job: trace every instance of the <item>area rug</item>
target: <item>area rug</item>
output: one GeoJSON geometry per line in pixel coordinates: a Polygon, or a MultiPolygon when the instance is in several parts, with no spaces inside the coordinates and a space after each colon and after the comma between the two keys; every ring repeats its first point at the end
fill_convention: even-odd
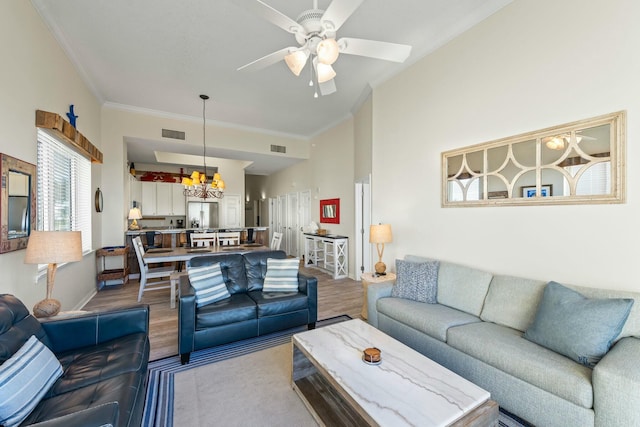
{"type": "MultiPolygon", "coordinates": [[[[290,385],[290,341],[293,334],[307,329],[303,327],[292,330],[192,353],[190,363],[182,366],[177,356],[149,363],[149,383],[142,425],[153,427],[225,425],[223,426],[316,426],[315,422],[290,385]],[[178,421],[174,424],[174,416],[178,421]]],[[[524,427],[520,420],[501,410],[498,424],[503,427],[524,427]]],[[[317,322],[319,327],[349,319],[348,315],[317,322]]]]}

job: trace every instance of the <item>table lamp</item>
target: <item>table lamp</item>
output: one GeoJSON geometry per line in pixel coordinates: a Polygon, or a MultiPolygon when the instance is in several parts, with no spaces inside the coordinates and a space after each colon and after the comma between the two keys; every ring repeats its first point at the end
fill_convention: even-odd
{"type": "Polygon", "coordinates": [[[140,228],[137,222],[138,219],[142,219],[142,217],[140,209],[136,207],[132,208],[131,208],[128,215],[128,219],[133,221],[129,227],[130,230],[137,230],[140,228]]]}
{"type": "Polygon", "coordinates": [[[55,316],[60,311],[61,303],[57,300],[52,298],[52,292],[58,263],[81,261],[82,257],[82,243],[80,231],[32,231],[28,241],[24,262],[27,264],[48,264],[47,277],[46,299],[39,302],[34,306],[33,313],[37,318],[55,316]]]}
{"type": "Polygon", "coordinates": [[[388,224],[380,224],[376,225],[370,225],[370,237],[369,242],[376,244],[379,260],[375,265],[375,270],[377,275],[386,275],[386,265],[382,262],[382,258],[384,250],[384,244],[392,242],[392,235],[391,226],[388,224]]]}

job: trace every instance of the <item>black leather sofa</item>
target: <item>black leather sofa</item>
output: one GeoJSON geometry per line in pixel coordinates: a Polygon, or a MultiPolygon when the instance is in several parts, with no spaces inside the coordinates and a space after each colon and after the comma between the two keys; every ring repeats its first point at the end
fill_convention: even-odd
{"type": "Polygon", "coordinates": [[[148,335],[149,311],[147,305],[142,305],[104,312],[86,313],[71,317],[61,316],[39,321],[31,315],[22,302],[12,295],[2,294],[0,298],[0,363],[5,363],[33,334],[55,354],[62,366],[63,374],[20,426],[35,425],[44,427],[103,426],[127,427],[140,426],[144,407],[147,377],[147,368],[150,349],[148,335]]]}
{"type": "Polygon", "coordinates": [[[191,286],[187,275],[181,277],[179,311],[179,349],[182,365],[189,362],[190,352],[239,340],[262,335],[299,326],[307,325],[309,329],[313,329],[317,320],[317,278],[298,274],[298,292],[262,292],[268,258],[284,259],[287,254],[283,251],[256,251],[243,254],[220,254],[193,258],[187,265],[195,267],[209,265],[219,262],[228,290],[232,297],[198,308],[196,306],[194,290],[191,286]]]}

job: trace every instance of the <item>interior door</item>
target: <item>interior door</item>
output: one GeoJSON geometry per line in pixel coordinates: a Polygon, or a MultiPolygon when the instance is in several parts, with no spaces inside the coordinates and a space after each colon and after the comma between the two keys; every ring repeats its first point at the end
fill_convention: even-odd
{"type": "Polygon", "coordinates": [[[288,253],[288,239],[286,227],[286,222],[288,210],[287,207],[287,195],[279,195],[278,198],[278,210],[277,231],[282,233],[282,239],[280,248],[288,253]]]}
{"type": "Polygon", "coordinates": [[[287,239],[288,243],[288,254],[295,257],[299,257],[299,217],[298,196],[298,192],[287,194],[287,203],[288,205],[286,230],[288,237],[287,239]]]}
{"type": "Polygon", "coordinates": [[[310,210],[311,200],[311,190],[306,190],[301,192],[300,191],[298,202],[299,206],[298,213],[299,211],[298,242],[298,252],[303,254],[304,250],[304,243],[305,241],[303,232],[304,228],[309,226],[311,222],[311,214],[310,210]]]}

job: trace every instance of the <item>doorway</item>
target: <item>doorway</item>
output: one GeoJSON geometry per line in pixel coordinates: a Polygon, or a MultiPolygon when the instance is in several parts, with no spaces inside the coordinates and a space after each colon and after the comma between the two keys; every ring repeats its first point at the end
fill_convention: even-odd
{"type": "Polygon", "coordinates": [[[371,203],[370,174],[367,178],[360,182],[355,183],[355,243],[355,256],[356,268],[355,270],[356,280],[361,280],[362,273],[373,271],[371,245],[369,242],[369,227],[371,223],[371,203]]]}

